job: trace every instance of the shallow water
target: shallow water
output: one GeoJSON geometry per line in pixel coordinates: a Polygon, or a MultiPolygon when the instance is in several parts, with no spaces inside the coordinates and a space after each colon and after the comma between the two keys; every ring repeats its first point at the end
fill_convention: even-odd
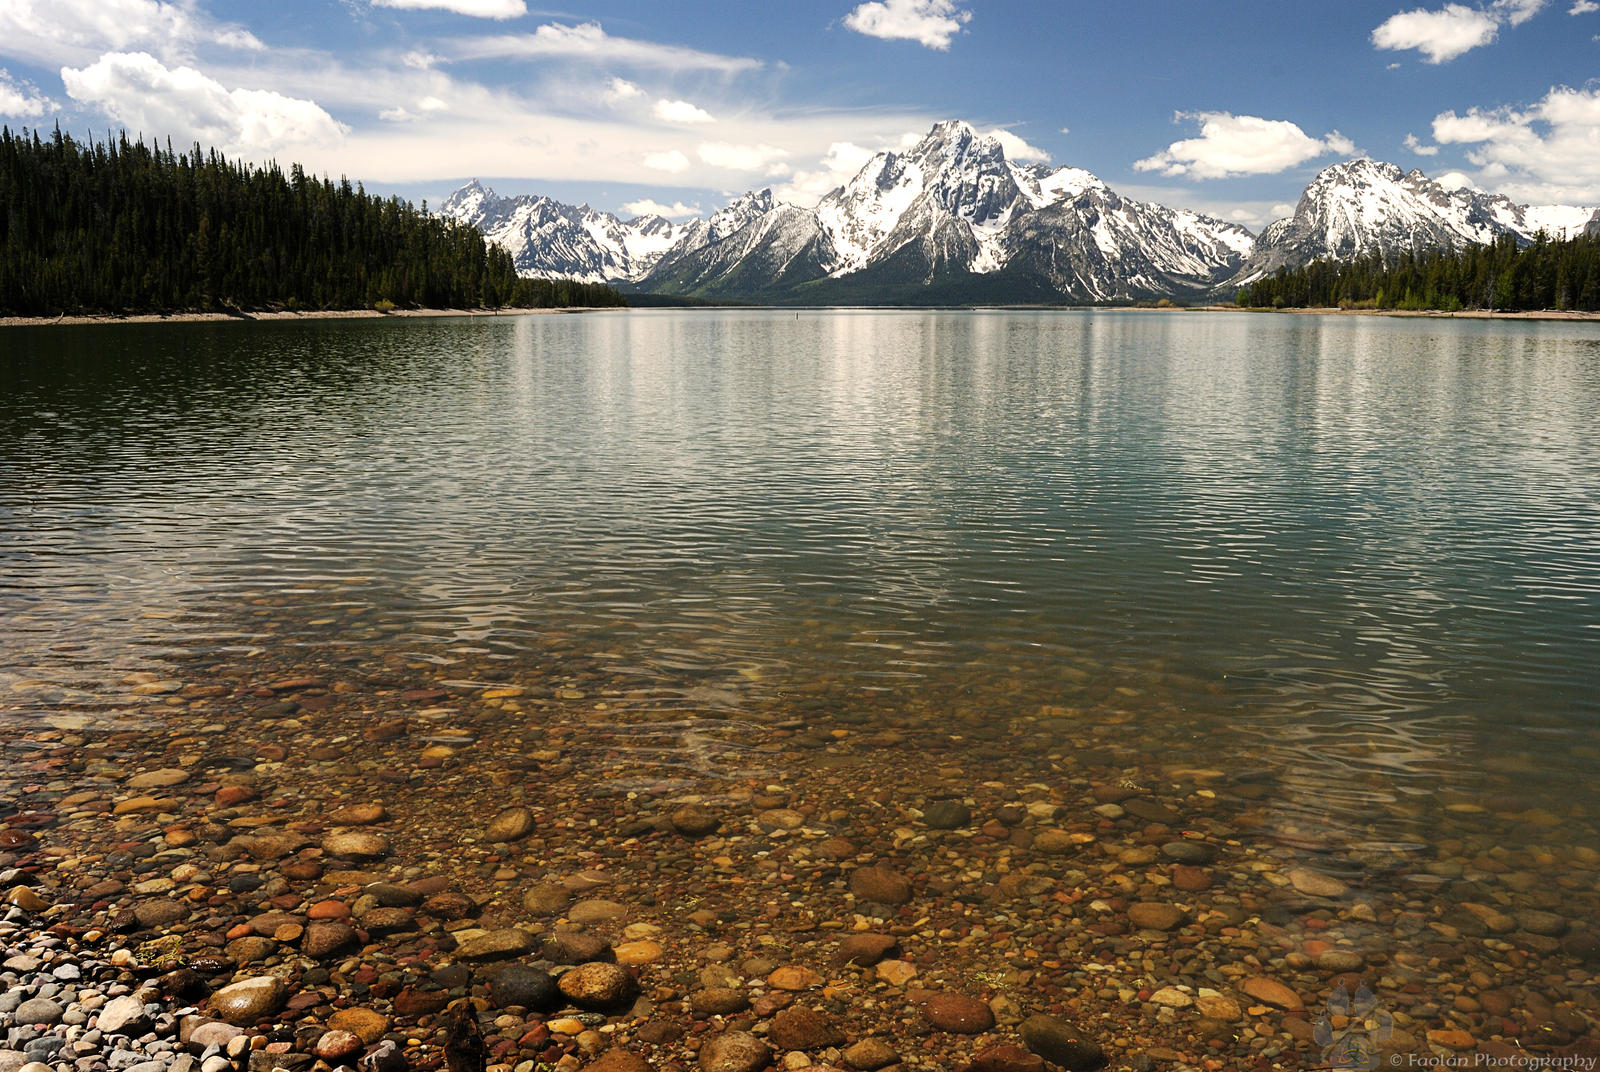
{"type": "Polygon", "coordinates": [[[1591,817],[1600,725],[1600,331],[1594,325],[1226,314],[667,311],[485,319],[128,326],[0,330],[0,728],[121,726],[172,716],[159,695],[130,695],[125,674],[235,664],[444,666],[454,687],[599,675],[615,695],[598,723],[671,776],[723,767],[772,722],[941,725],[1039,757],[1093,739],[1105,759],[1211,770],[1263,786],[1264,823],[1287,846],[1401,861],[1452,816],[1544,809],[1573,822],[1564,837],[1599,848],[1591,817]]]}

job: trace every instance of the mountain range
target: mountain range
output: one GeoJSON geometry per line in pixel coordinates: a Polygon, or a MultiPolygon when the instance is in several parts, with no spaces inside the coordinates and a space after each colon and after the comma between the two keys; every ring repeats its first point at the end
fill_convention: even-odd
{"type": "Polygon", "coordinates": [[[450,196],[440,211],[470,224],[511,252],[521,275],[613,282],[635,291],[706,299],[809,304],[1113,303],[1168,298],[1231,297],[1231,290],[1279,269],[1323,258],[1344,259],[1487,243],[1506,233],[1525,243],[1541,231],[1557,237],[1600,232],[1600,209],[1524,205],[1466,188],[1448,188],[1420,173],[1362,158],[1327,167],[1307,186],[1292,216],[1270,224],[1258,237],[1239,225],[1191,212],[1123,197],[1086,170],[1022,165],[1008,159],[1000,142],[959,121],[945,121],[904,152],[880,152],[812,209],[783,203],[769,189],[744,195],[710,217],[677,224],[652,214],[629,219],[536,196],[501,198],[474,180],[450,196]]]}

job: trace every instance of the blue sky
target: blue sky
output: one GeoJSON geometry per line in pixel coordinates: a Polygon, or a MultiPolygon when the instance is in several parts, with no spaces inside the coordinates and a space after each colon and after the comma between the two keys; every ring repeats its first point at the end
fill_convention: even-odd
{"type": "Polygon", "coordinates": [[[251,160],[301,161],[311,170],[362,180],[369,189],[436,201],[471,176],[507,193],[538,192],[622,213],[659,207],[676,216],[715,210],[734,193],[770,185],[786,198],[806,205],[849,176],[871,152],[900,146],[944,117],[1003,132],[1014,157],[1087,168],[1127,195],[1206,210],[1257,228],[1286,211],[1318,168],[1359,153],[1536,203],[1600,204],[1600,3],[1595,0],[1343,0],[1305,5],[1270,2],[931,0],[575,3],[551,10],[520,0],[0,0],[0,122],[84,133],[118,129],[212,146],[251,160]]]}

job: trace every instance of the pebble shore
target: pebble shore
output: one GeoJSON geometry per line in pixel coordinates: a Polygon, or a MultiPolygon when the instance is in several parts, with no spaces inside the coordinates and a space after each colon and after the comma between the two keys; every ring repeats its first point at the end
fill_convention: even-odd
{"type": "Polygon", "coordinates": [[[1273,775],[1190,762],[1185,728],[1158,729],[1063,708],[931,720],[888,706],[823,712],[820,698],[789,697],[793,718],[663,718],[592,671],[531,683],[395,661],[390,667],[332,665],[267,676],[246,665],[191,680],[155,672],[128,674],[113,687],[140,704],[138,724],[81,720],[15,730],[0,749],[0,1072],[322,1072],[327,1069],[529,1072],[754,1072],[772,1069],[1203,1072],[1327,1068],[1331,1046],[1355,1038],[1392,1066],[1600,1059],[1600,864],[1594,816],[1578,801],[1559,812],[1517,797],[1417,799],[1403,818],[1427,837],[1405,850],[1328,841],[1283,808],[1273,775]]]}

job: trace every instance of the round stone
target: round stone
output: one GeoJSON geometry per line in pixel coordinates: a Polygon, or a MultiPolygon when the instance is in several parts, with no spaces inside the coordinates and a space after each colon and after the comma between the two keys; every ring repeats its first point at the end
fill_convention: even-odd
{"type": "Polygon", "coordinates": [[[1148,930],[1167,931],[1179,926],[1185,918],[1185,913],[1175,905],[1156,902],[1139,902],[1130,906],[1128,910],[1129,919],[1138,929],[1148,930]]]}
{"type": "Polygon", "coordinates": [[[1293,868],[1288,873],[1288,877],[1295,890],[1307,896],[1330,898],[1340,898],[1349,891],[1349,886],[1340,879],[1306,868],[1293,868]]]}
{"type": "Polygon", "coordinates": [[[113,999],[101,1007],[95,1026],[104,1034],[131,1034],[142,1030],[148,1021],[144,1011],[144,1004],[136,995],[126,995],[113,999]]]}
{"type": "Polygon", "coordinates": [[[1151,1003],[1166,1007],[1178,1009],[1187,1008],[1194,1004],[1194,1000],[1192,996],[1180,990],[1170,987],[1164,987],[1152,993],[1149,999],[1151,1003]]]}
{"type": "Polygon", "coordinates": [[[371,1009],[354,1007],[337,1011],[328,1020],[327,1026],[331,1029],[344,1031],[354,1034],[367,1046],[379,1041],[390,1028],[389,1018],[371,1009]]]}
{"type": "Polygon", "coordinates": [[[146,929],[156,929],[169,926],[188,917],[189,908],[178,900],[157,900],[142,902],[134,908],[134,915],[140,926],[146,929]]]}
{"type": "Polygon", "coordinates": [[[772,1059],[772,1052],[767,1045],[755,1036],[743,1031],[729,1031],[705,1041],[702,1045],[699,1054],[699,1063],[703,1072],[756,1072],[767,1067],[772,1059]]]}
{"type": "Polygon", "coordinates": [[[128,787],[138,790],[174,787],[188,781],[190,774],[182,769],[165,768],[136,775],[128,781],[128,787]]]}
{"type": "Polygon", "coordinates": [[[508,959],[521,956],[531,951],[534,944],[533,938],[526,932],[516,928],[510,928],[487,933],[468,940],[460,945],[455,952],[456,959],[472,961],[508,959]]]}
{"type": "Polygon", "coordinates": [[[652,940],[644,939],[639,941],[625,942],[615,947],[614,954],[618,962],[625,965],[641,965],[655,962],[663,956],[665,951],[661,944],[652,940]]]}
{"type": "Polygon", "coordinates": [[[712,987],[692,992],[689,996],[689,1004],[695,1013],[706,1015],[728,1015],[740,1012],[748,1008],[750,1004],[749,997],[743,990],[729,987],[712,987]]]}
{"type": "Polygon", "coordinates": [[[529,889],[523,896],[522,905],[524,911],[536,916],[548,916],[560,914],[572,900],[573,894],[562,886],[555,883],[539,883],[529,889]]]}
{"type": "Polygon", "coordinates": [[[967,826],[971,822],[972,816],[970,809],[958,800],[942,800],[931,803],[924,811],[922,820],[931,828],[948,830],[967,826]]]}
{"type": "Polygon", "coordinates": [[[845,1049],[842,1056],[847,1065],[862,1072],[871,1072],[899,1062],[899,1054],[892,1046],[880,1039],[868,1038],[845,1049]]]}
{"type": "Polygon", "coordinates": [[[282,1010],[287,1000],[287,987],[281,980],[267,975],[243,980],[222,988],[212,995],[207,1003],[210,1013],[220,1019],[237,1026],[249,1026],[282,1010]]]}
{"type": "Polygon", "coordinates": [[[1216,846],[1202,841],[1184,840],[1166,843],[1161,848],[1162,856],[1178,864],[1201,866],[1209,865],[1219,856],[1216,846]]]}
{"type": "Polygon", "coordinates": [[[381,859],[389,853],[390,847],[388,840],[381,835],[367,831],[352,831],[329,835],[322,842],[323,851],[331,857],[360,861],[381,859]]]}
{"type": "Polygon", "coordinates": [[[483,839],[490,844],[508,843],[521,839],[533,831],[535,823],[533,812],[528,807],[518,806],[503,810],[489,823],[483,839]]]}
{"type": "Polygon", "coordinates": [[[1081,851],[1085,845],[1094,842],[1092,835],[1055,829],[1044,829],[1035,835],[1031,847],[1034,852],[1046,855],[1070,855],[1081,851]]]}
{"type": "Polygon", "coordinates": [[[23,1025],[53,1025],[59,1022],[64,1014],[61,1006],[48,998],[36,997],[24,1001],[14,1009],[11,1018],[15,1023],[23,1025]]]}
{"type": "Polygon", "coordinates": [[[796,992],[810,989],[823,985],[823,977],[815,971],[801,966],[787,965],[775,969],[768,977],[768,984],[775,990],[796,992]]]}
{"type": "Polygon", "coordinates": [[[1283,984],[1265,977],[1251,977],[1239,984],[1239,989],[1245,994],[1264,1004],[1287,1010],[1303,1008],[1303,1003],[1297,993],[1283,984]]]}
{"type": "Polygon", "coordinates": [[[894,906],[905,904],[912,899],[912,885],[909,879],[901,873],[883,865],[859,868],[851,873],[850,889],[860,900],[894,906]]]}
{"type": "Polygon", "coordinates": [[[896,950],[898,946],[898,940],[890,935],[862,933],[849,935],[839,944],[838,959],[841,963],[868,966],[876,964],[896,950]]]}
{"type": "Polygon", "coordinates": [[[622,919],[628,915],[628,907],[617,902],[601,899],[593,899],[578,902],[571,907],[566,914],[569,921],[575,924],[585,925],[622,919]]]}
{"type": "Polygon", "coordinates": [[[365,1050],[360,1038],[351,1032],[342,1030],[332,1030],[322,1034],[315,1044],[314,1049],[316,1056],[333,1064],[341,1063],[365,1050]]]}
{"type": "Polygon", "coordinates": [[[986,1003],[966,995],[946,993],[938,993],[927,998],[923,1004],[923,1014],[930,1024],[938,1030],[961,1034],[979,1034],[994,1026],[993,1012],[986,1003]]]}
{"type": "Polygon", "coordinates": [[[839,1045],[844,1041],[844,1036],[827,1015],[819,1010],[798,1006],[791,1006],[778,1012],[772,1021],[769,1036],[773,1044],[783,1051],[811,1051],[839,1045]]]}
{"type": "Polygon", "coordinates": [[[588,963],[563,973],[558,980],[559,991],[580,1008],[601,1010],[614,1009],[632,1002],[639,992],[638,984],[627,970],[615,964],[601,963],[588,963]]]}
{"type": "Polygon", "coordinates": [[[319,959],[336,955],[357,945],[358,941],[355,929],[347,924],[329,921],[317,921],[306,926],[301,942],[301,951],[307,956],[319,959]]]}
{"type": "Polygon", "coordinates": [[[1361,955],[1349,950],[1332,949],[1323,952],[1316,957],[1317,968],[1335,973],[1362,971],[1365,966],[1365,960],[1361,955]]]}
{"type": "Polygon", "coordinates": [[[669,823],[680,833],[688,837],[701,837],[714,833],[720,825],[720,816],[710,808],[701,804],[686,804],[674,809],[668,816],[669,823]]]}
{"type": "Polygon", "coordinates": [[[1072,1072],[1086,1072],[1100,1067],[1106,1061],[1103,1049],[1097,1044],[1085,1038],[1076,1026],[1059,1018],[1042,1014],[1031,1017],[1021,1025],[1020,1032],[1026,1045],[1036,1054],[1072,1072]]]}
{"type": "Polygon", "coordinates": [[[526,965],[511,965],[496,974],[490,982],[490,993],[497,1007],[519,1006],[534,1012],[546,1012],[560,1004],[560,992],[555,980],[549,973],[526,965]]]}

